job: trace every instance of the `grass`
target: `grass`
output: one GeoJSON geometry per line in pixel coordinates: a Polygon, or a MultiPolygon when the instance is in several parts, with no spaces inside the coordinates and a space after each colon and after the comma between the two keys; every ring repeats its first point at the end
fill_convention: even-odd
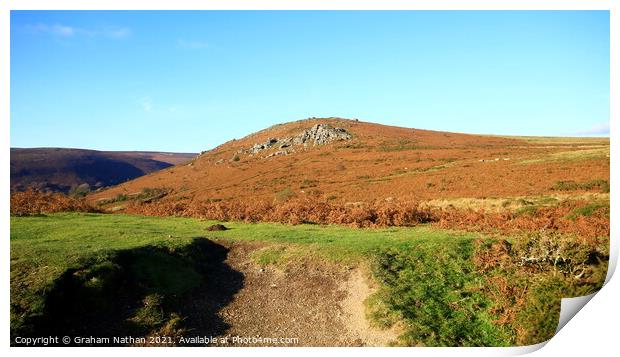
{"type": "Polygon", "coordinates": [[[433,242],[421,241],[411,250],[386,249],[377,255],[374,272],[383,284],[385,299],[389,311],[396,311],[407,322],[407,330],[400,338],[402,345],[441,346],[501,346],[510,345],[510,336],[506,329],[494,325],[492,317],[485,311],[490,304],[489,298],[480,291],[479,287],[483,282],[483,277],[476,273],[472,263],[473,245],[471,239],[458,239],[448,243],[441,241],[433,242]]]}
{"type": "MultiPolygon", "coordinates": [[[[205,229],[218,222],[187,218],[68,213],[32,217],[11,217],[11,334],[37,331],[36,324],[53,318],[77,326],[84,322],[83,306],[101,312],[87,321],[101,319],[100,328],[106,327],[105,316],[122,315],[125,323],[116,330],[149,333],[185,321],[179,303],[205,283],[204,264],[214,259],[209,253],[215,246],[205,248],[198,243],[200,237],[218,241],[255,241],[267,243],[263,248],[252,253],[251,258],[262,266],[273,264],[277,265],[311,256],[347,266],[354,266],[371,262],[373,274],[381,287],[366,303],[374,323],[385,327],[401,321],[406,328],[399,341],[404,345],[489,345],[498,346],[539,342],[548,337],[558,317],[543,312],[559,308],[559,300],[550,300],[550,294],[557,292],[588,292],[594,288],[567,289],[576,280],[572,277],[564,278],[545,269],[535,275],[518,271],[519,252],[532,248],[514,249],[514,264],[491,272],[480,270],[474,262],[479,249],[475,244],[480,234],[440,230],[428,226],[376,229],[357,229],[339,226],[300,225],[295,226],[272,223],[255,223],[226,222],[227,231],[210,232],[205,229]],[[494,308],[502,301],[487,280],[488,276],[509,277],[520,285],[533,285],[515,323],[499,325],[494,308]],[[119,299],[134,307],[130,311],[118,311],[119,299]],[[63,296],[81,297],[77,305],[63,296]],[[530,334],[520,335],[516,331],[525,331],[530,334]]],[[[586,259],[583,255],[572,264],[586,259]]]]}
{"type": "Polygon", "coordinates": [[[522,164],[528,164],[550,162],[564,162],[588,160],[609,159],[610,151],[609,147],[604,147],[602,148],[573,150],[569,151],[563,151],[551,153],[543,157],[530,159],[521,161],[522,164]]]}
{"type": "Polygon", "coordinates": [[[545,145],[593,145],[600,146],[598,145],[609,146],[609,138],[589,137],[555,137],[533,136],[498,136],[506,138],[522,140],[528,143],[534,144],[545,145]]]}
{"type": "Polygon", "coordinates": [[[169,190],[164,188],[144,188],[140,193],[132,194],[119,194],[115,197],[108,199],[100,200],[96,203],[100,206],[107,205],[113,203],[123,202],[129,200],[134,200],[144,202],[150,202],[161,198],[165,196],[169,193],[169,190]]]}
{"type": "Polygon", "coordinates": [[[600,179],[583,182],[576,182],[571,180],[567,181],[559,181],[554,184],[553,189],[559,191],[587,190],[598,189],[604,193],[610,193],[610,186],[609,181],[600,179]]]}
{"type": "Polygon", "coordinates": [[[280,191],[276,192],[275,197],[277,201],[282,202],[286,201],[291,198],[295,196],[295,192],[292,191],[291,188],[287,187],[280,191]]]}
{"type": "Polygon", "coordinates": [[[387,152],[400,151],[405,151],[414,150],[417,148],[414,142],[410,140],[405,139],[401,139],[396,142],[385,142],[381,143],[379,147],[381,151],[387,152]]]}
{"type": "Polygon", "coordinates": [[[598,203],[593,203],[585,206],[573,209],[566,217],[567,219],[574,220],[580,216],[592,216],[596,212],[600,210],[604,212],[609,219],[610,211],[610,206],[609,202],[596,202],[598,203]]]}
{"type": "Polygon", "coordinates": [[[514,212],[515,216],[527,215],[534,216],[535,216],[539,208],[538,206],[530,205],[526,206],[525,206],[518,209],[514,212]]]}
{"type": "MultiPolygon", "coordinates": [[[[475,198],[466,198],[438,199],[427,201],[424,204],[429,207],[436,208],[444,208],[453,207],[459,209],[471,209],[477,211],[483,210],[487,212],[497,212],[507,210],[514,212],[518,215],[525,213],[533,213],[536,208],[555,206],[568,201],[578,201],[583,200],[591,202],[609,201],[609,192],[597,192],[577,193],[571,192],[570,194],[566,193],[560,193],[552,195],[494,198],[485,198],[481,199],[475,198]]],[[[592,180],[588,184],[594,181],[600,180],[592,180]]]]}

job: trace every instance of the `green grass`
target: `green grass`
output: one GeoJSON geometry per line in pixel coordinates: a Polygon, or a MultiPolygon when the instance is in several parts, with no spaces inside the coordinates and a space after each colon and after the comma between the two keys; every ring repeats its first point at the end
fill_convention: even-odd
{"type": "Polygon", "coordinates": [[[169,254],[190,246],[196,237],[273,243],[274,247],[258,252],[255,258],[259,264],[276,264],[288,258],[312,254],[341,264],[355,264],[379,248],[407,249],[413,247],[416,240],[433,241],[448,241],[465,237],[471,240],[472,234],[458,234],[439,231],[424,227],[412,228],[369,229],[363,230],[337,226],[325,226],[307,225],[293,226],[271,223],[248,224],[226,221],[227,231],[210,232],[205,229],[216,222],[185,218],[163,218],[123,215],[63,213],[34,217],[11,217],[11,295],[13,327],[19,328],[29,317],[44,314],[46,293],[52,289],[62,275],[70,269],[92,270],[91,278],[79,282],[84,285],[95,284],[107,270],[106,263],[120,269],[116,259],[116,252],[129,251],[147,247],[160,249],[147,255],[139,253],[131,262],[131,272],[150,289],[147,293],[157,292],[161,294],[180,293],[195,285],[197,277],[191,265],[178,263],[180,258],[169,254]]]}
{"type": "Polygon", "coordinates": [[[477,274],[471,261],[473,250],[472,240],[467,239],[457,239],[448,243],[440,241],[433,243],[424,241],[420,242],[410,250],[387,249],[381,252],[376,259],[374,273],[383,284],[383,292],[389,312],[398,312],[407,323],[407,331],[400,338],[402,345],[443,346],[500,346],[511,345],[511,336],[507,330],[494,324],[486,309],[490,304],[489,298],[482,293],[479,287],[484,283],[483,276],[477,274]]]}
{"type": "Polygon", "coordinates": [[[602,211],[609,219],[610,209],[610,205],[609,201],[605,202],[598,202],[587,205],[586,206],[573,209],[566,217],[567,219],[574,220],[580,216],[591,216],[598,211],[602,211]]]}
{"type": "Polygon", "coordinates": [[[537,212],[539,207],[538,206],[528,205],[530,206],[525,206],[520,208],[515,211],[515,216],[527,215],[534,216],[536,215],[536,211],[537,212]]]}
{"type": "MultiPolygon", "coordinates": [[[[557,316],[543,313],[558,308],[559,300],[551,300],[548,292],[589,292],[592,286],[575,290],[565,288],[576,280],[572,277],[563,278],[548,269],[534,275],[518,271],[519,250],[515,249],[512,265],[489,273],[480,271],[473,263],[479,234],[441,230],[428,226],[376,229],[359,229],[337,226],[299,225],[295,226],[272,223],[225,222],[229,230],[213,232],[206,229],[217,222],[186,218],[70,213],[30,217],[11,217],[11,334],[32,332],[40,318],[61,318],[73,325],[83,321],[83,311],[61,303],[69,290],[73,297],[80,297],[81,305],[113,315],[123,314],[125,325],[115,328],[144,333],[180,323],[184,318],[178,305],[180,301],[205,284],[204,264],[214,259],[208,253],[213,247],[207,249],[198,244],[196,238],[202,237],[217,241],[254,241],[266,243],[264,247],[252,253],[251,258],[260,265],[283,264],[310,256],[349,266],[369,264],[381,288],[366,301],[373,323],[382,326],[389,326],[400,320],[406,328],[399,342],[405,345],[491,345],[496,346],[540,342],[557,322],[557,316]],[[491,308],[497,304],[497,292],[485,287],[489,274],[507,277],[524,286],[532,284],[527,304],[518,315],[518,324],[497,324],[491,308]],[[50,305],[72,310],[65,316],[50,315],[50,305]],[[131,302],[134,307],[130,312],[118,311],[118,299],[131,302]],[[518,340],[516,329],[531,331],[529,338],[518,340]]],[[[571,265],[586,259],[582,253],[571,265]]]]}

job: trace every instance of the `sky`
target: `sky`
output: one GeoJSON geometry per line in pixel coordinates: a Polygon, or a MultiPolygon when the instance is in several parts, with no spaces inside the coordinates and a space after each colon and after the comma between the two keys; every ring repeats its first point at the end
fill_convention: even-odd
{"type": "Polygon", "coordinates": [[[609,135],[609,11],[11,11],[10,135],[12,147],[71,147],[104,150],[136,150],[200,152],[275,124],[311,117],[344,117],[390,125],[466,133],[511,135],[580,136],[609,135]]]}

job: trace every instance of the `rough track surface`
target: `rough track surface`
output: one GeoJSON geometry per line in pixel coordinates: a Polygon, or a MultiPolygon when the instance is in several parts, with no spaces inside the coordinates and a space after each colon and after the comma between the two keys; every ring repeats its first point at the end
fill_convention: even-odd
{"type": "Polygon", "coordinates": [[[251,259],[251,252],[261,248],[261,243],[229,243],[229,251],[226,263],[233,269],[245,275],[243,286],[230,303],[220,310],[219,315],[228,327],[224,335],[247,337],[282,337],[297,338],[299,343],[284,343],[279,346],[386,346],[397,337],[393,331],[382,331],[371,328],[366,319],[363,302],[372,291],[361,272],[332,264],[314,261],[303,261],[290,264],[283,268],[269,266],[262,268],[251,259]]]}

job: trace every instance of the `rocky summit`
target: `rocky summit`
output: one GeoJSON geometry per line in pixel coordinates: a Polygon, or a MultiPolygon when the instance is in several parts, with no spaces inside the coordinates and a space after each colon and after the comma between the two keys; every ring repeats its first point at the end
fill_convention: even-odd
{"type": "MultiPolygon", "coordinates": [[[[307,146],[311,144],[314,146],[327,144],[331,142],[351,139],[353,137],[344,128],[334,128],[327,124],[317,124],[297,135],[298,136],[281,138],[268,138],[264,143],[257,143],[247,150],[248,152],[254,154],[266,149],[273,148],[285,149],[293,146],[302,145],[307,146]]],[[[286,153],[286,151],[282,151],[282,155],[286,153]]]]}

